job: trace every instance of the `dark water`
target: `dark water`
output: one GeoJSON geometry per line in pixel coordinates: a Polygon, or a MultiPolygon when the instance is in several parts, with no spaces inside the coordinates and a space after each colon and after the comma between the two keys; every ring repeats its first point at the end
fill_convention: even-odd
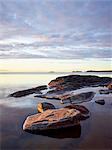
{"type": "MultiPolygon", "coordinates": [[[[1,96],[0,103],[0,149],[3,150],[13,150],[11,149],[20,150],[45,150],[49,149],[56,150],[63,150],[68,149],[66,150],[85,149],[112,149],[112,95],[101,95],[101,97],[98,93],[93,100],[89,102],[83,103],[90,111],[91,115],[89,116],[91,117],[86,120],[81,122],[80,126],[76,126],[76,127],[61,131],[53,133],[40,134],[36,133],[32,134],[24,131],[22,130],[22,126],[24,121],[27,116],[36,113],[36,108],[37,102],[44,101],[46,100],[44,100],[36,98],[33,97],[33,95],[22,98],[14,99],[16,98],[6,98],[6,97],[10,92],[15,91],[18,89],[23,89],[27,87],[32,87],[38,84],[42,84],[41,80],[44,78],[44,84],[46,83],[57,75],[46,76],[44,75],[39,77],[27,76],[24,81],[23,77],[18,75],[18,78],[16,76],[12,84],[11,79],[14,79],[14,75],[13,78],[9,74],[9,77],[7,74],[7,82],[2,82],[1,91],[0,98],[1,96]],[[101,98],[105,99],[105,105],[100,105],[95,103],[94,100],[97,99],[103,99],[101,98]],[[17,78],[19,81],[16,81],[17,78]]],[[[49,102],[51,102],[57,107],[64,107],[57,101],[52,100],[49,102]]]]}

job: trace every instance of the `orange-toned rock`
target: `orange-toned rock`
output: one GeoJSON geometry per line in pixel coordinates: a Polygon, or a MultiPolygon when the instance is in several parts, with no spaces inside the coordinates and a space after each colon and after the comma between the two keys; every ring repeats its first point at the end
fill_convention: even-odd
{"type": "Polygon", "coordinates": [[[74,109],[78,110],[79,111],[83,114],[88,114],[89,112],[89,111],[86,107],[81,105],[77,105],[71,104],[72,105],[65,106],[65,108],[74,109]]]}
{"type": "Polygon", "coordinates": [[[51,109],[55,109],[55,106],[53,104],[45,102],[41,103],[38,103],[37,108],[38,112],[42,112],[41,113],[45,111],[46,110],[51,109]]]}
{"type": "Polygon", "coordinates": [[[31,115],[33,116],[28,116],[25,121],[23,125],[23,130],[27,130],[34,131],[32,130],[44,131],[52,129],[59,129],[64,128],[71,127],[75,125],[78,125],[80,122],[81,114],[78,110],[74,109],[65,108],[61,108],[59,109],[47,110],[42,113],[31,115]]]}
{"type": "Polygon", "coordinates": [[[111,83],[106,87],[110,90],[112,90],[112,83],[111,83]]]}
{"type": "Polygon", "coordinates": [[[60,101],[61,100],[65,100],[70,98],[74,95],[71,93],[67,93],[69,94],[63,94],[59,96],[60,101]]]}

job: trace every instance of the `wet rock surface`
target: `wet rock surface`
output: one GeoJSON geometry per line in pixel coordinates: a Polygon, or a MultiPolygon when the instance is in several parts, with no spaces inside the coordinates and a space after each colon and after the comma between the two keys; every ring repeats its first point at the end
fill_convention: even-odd
{"type": "MultiPolygon", "coordinates": [[[[33,96],[36,97],[49,99],[55,99],[60,100],[60,98],[59,98],[61,94],[60,95],[61,92],[55,92],[54,90],[54,93],[50,93],[48,92],[45,94],[40,94],[33,96]]],[[[62,93],[62,94],[63,94],[64,93],[62,93]]]]}
{"type": "Polygon", "coordinates": [[[42,113],[43,112],[46,110],[51,109],[55,109],[55,106],[53,104],[45,102],[41,103],[38,103],[37,108],[38,112],[42,113]]]}
{"type": "Polygon", "coordinates": [[[70,76],[65,76],[59,77],[54,80],[53,80],[48,84],[51,88],[55,87],[57,91],[58,90],[68,90],[66,91],[74,90],[85,87],[86,85],[86,87],[89,86],[102,86],[106,85],[111,82],[111,78],[107,77],[101,77],[95,76],[85,75],[87,76],[83,75],[68,75],[70,76]]]}
{"type": "Polygon", "coordinates": [[[93,92],[87,92],[79,94],[71,93],[65,93],[67,92],[63,93],[61,93],[55,92],[57,93],[49,94],[47,93],[43,95],[37,95],[34,97],[39,97],[47,99],[52,99],[61,100],[59,101],[63,104],[66,103],[78,103],[92,100],[93,96],[94,98],[95,93],[93,92]]]}
{"type": "Polygon", "coordinates": [[[103,90],[99,90],[99,93],[102,94],[108,94],[112,93],[112,90],[110,89],[107,89],[103,90]]]}
{"type": "Polygon", "coordinates": [[[85,92],[87,93],[75,94],[70,94],[70,96],[62,96],[61,98],[61,102],[62,104],[67,103],[77,103],[86,102],[92,100],[93,96],[94,98],[95,93],[93,92],[85,92]]]}
{"type": "Polygon", "coordinates": [[[36,93],[41,94],[42,94],[41,91],[42,90],[48,89],[47,88],[47,86],[45,85],[41,86],[39,86],[34,88],[23,90],[15,92],[9,95],[9,97],[16,97],[16,98],[25,96],[36,93]]]}
{"type": "Polygon", "coordinates": [[[105,100],[96,100],[95,102],[98,104],[103,105],[105,104],[105,100]]]}
{"type": "Polygon", "coordinates": [[[79,125],[80,123],[81,118],[81,114],[80,111],[79,111],[75,109],[63,108],[59,108],[61,109],[47,110],[42,113],[31,115],[33,116],[28,116],[25,121],[23,125],[23,130],[38,131],[44,131],[54,129],[52,130],[56,129],[60,129],[62,128],[73,127],[75,125],[79,125]]]}
{"type": "Polygon", "coordinates": [[[89,114],[89,111],[85,106],[81,105],[77,105],[71,104],[72,105],[65,106],[65,108],[74,109],[78,110],[79,111],[83,114],[89,114]]]}
{"type": "Polygon", "coordinates": [[[13,93],[8,96],[11,97],[21,97],[36,93],[37,94],[35,97],[47,98],[52,99],[60,99],[60,93],[61,95],[67,91],[70,91],[78,89],[85,87],[94,86],[92,87],[97,86],[102,86],[110,84],[109,86],[108,86],[111,91],[112,89],[110,89],[111,87],[111,78],[107,77],[102,77],[86,75],[87,76],[81,75],[67,75],[69,76],[65,76],[59,77],[54,80],[50,81],[48,85],[49,85],[50,90],[49,91],[47,87],[46,85],[40,86],[34,88],[18,91],[13,93]],[[48,90],[46,93],[46,94],[41,93],[42,90],[48,90]]]}

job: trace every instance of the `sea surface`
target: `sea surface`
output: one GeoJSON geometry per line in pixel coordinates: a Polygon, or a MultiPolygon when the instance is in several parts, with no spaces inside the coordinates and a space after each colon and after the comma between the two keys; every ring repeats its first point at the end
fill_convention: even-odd
{"type": "MultiPolygon", "coordinates": [[[[104,76],[108,77],[112,77],[110,72],[106,73],[106,72],[95,73],[93,72],[89,73],[81,72],[76,72],[72,73],[30,73],[26,74],[19,73],[21,74],[13,73],[15,74],[10,73],[0,74],[0,150],[13,150],[11,149],[20,150],[46,150],[51,148],[53,150],[63,150],[68,149],[66,150],[85,149],[112,149],[112,94],[106,95],[98,95],[98,91],[101,87],[90,89],[92,88],[82,89],[88,91],[95,90],[97,94],[93,100],[89,102],[81,103],[89,109],[91,114],[90,118],[82,122],[80,126],[69,130],[63,133],[56,133],[56,135],[39,135],[28,133],[22,130],[22,126],[24,121],[27,116],[33,114],[37,112],[37,103],[45,101],[47,100],[39,98],[34,98],[34,95],[30,95],[25,97],[19,98],[9,98],[8,95],[13,92],[20,90],[48,84],[51,80],[57,77],[71,74],[90,75],[104,76]],[[97,99],[105,99],[106,103],[105,105],[98,105],[93,101],[97,99]]],[[[65,106],[57,100],[49,100],[49,102],[53,103],[57,108],[65,106]]]]}

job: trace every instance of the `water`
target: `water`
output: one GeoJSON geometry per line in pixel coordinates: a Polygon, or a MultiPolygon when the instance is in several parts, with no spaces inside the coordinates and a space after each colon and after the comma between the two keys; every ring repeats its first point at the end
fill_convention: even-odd
{"type": "Polygon", "coordinates": [[[21,74],[23,73],[18,74],[20,73],[4,73],[0,74],[0,86],[7,86],[9,87],[14,86],[14,87],[19,85],[22,86],[32,86],[46,84],[50,82],[50,80],[54,79],[59,76],[69,75],[71,74],[78,75],[76,74],[81,75],[94,75],[102,77],[112,77],[112,73],[110,72],[94,72],[96,73],[92,72],[76,72],[72,73],[30,73],[26,74],[28,73],[21,74]]]}
{"type": "MultiPolygon", "coordinates": [[[[84,149],[103,149],[101,148],[107,149],[112,148],[112,132],[111,128],[112,120],[112,106],[111,95],[102,95],[96,94],[95,98],[90,102],[83,103],[91,112],[91,117],[88,119],[82,122],[80,127],[64,132],[63,136],[59,134],[53,135],[38,135],[27,133],[22,130],[22,125],[26,117],[27,116],[33,114],[37,112],[36,108],[38,102],[46,101],[44,100],[46,99],[36,98],[32,95],[27,96],[22,98],[7,98],[8,95],[13,92],[16,91],[42,85],[48,84],[51,80],[57,78],[55,77],[71,74],[69,73],[42,73],[44,74],[38,73],[39,74],[0,74],[0,147],[1,150],[6,149],[17,149],[21,150],[25,149],[40,149],[45,150],[50,148],[54,150],[68,149],[72,150],[80,148],[84,149]],[[105,99],[107,103],[103,106],[99,105],[94,102],[94,99],[105,99]]],[[[112,73],[71,73],[74,74],[93,75],[106,76],[110,77],[112,73]]],[[[50,100],[49,102],[53,103],[57,107],[64,107],[58,100],[50,100]]],[[[91,90],[87,88],[86,91],[91,90]]],[[[79,90],[76,91],[79,92],[79,90]]]]}
{"type": "Polygon", "coordinates": [[[5,97],[10,93],[15,91],[20,90],[27,88],[35,87],[36,86],[48,84],[51,80],[56,78],[56,77],[72,74],[78,75],[76,74],[83,75],[95,75],[103,77],[112,77],[112,76],[111,72],[101,72],[97,73],[96,71],[96,73],[92,72],[91,73],[87,72],[75,72],[73,73],[33,73],[25,74],[19,73],[21,74],[14,73],[16,74],[8,73],[0,74],[0,98],[4,98],[5,97]]]}

